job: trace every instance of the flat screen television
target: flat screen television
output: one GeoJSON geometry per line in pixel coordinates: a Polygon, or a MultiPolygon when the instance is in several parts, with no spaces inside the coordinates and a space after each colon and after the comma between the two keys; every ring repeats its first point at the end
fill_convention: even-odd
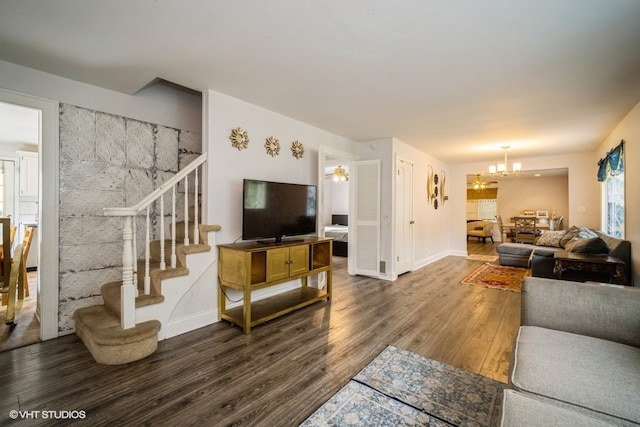
{"type": "Polygon", "coordinates": [[[306,185],[247,179],[243,180],[243,201],[242,240],[273,239],[277,242],[281,242],[283,237],[311,234],[316,233],[317,189],[316,185],[306,185]]]}

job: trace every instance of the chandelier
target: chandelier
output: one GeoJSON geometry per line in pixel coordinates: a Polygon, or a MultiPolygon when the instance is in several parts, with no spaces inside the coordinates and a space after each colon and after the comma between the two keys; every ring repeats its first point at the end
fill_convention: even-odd
{"type": "Polygon", "coordinates": [[[502,148],[504,151],[504,163],[499,163],[496,165],[489,165],[489,173],[492,175],[496,175],[505,176],[513,174],[518,174],[522,170],[522,166],[520,162],[513,163],[512,170],[509,170],[508,165],[507,153],[510,146],[503,146],[502,148]]]}
{"type": "Polygon", "coordinates": [[[334,182],[344,182],[349,180],[349,175],[346,171],[342,166],[337,166],[332,174],[327,175],[327,178],[331,177],[334,182]]]}

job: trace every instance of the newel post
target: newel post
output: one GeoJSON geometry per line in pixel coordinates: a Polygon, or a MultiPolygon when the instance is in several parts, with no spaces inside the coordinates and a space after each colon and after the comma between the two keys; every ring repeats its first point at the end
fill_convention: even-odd
{"type": "Polygon", "coordinates": [[[134,260],[133,249],[133,216],[124,216],[125,221],[123,231],[123,278],[121,290],[121,327],[124,329],[135,327],[135,305],[136,289],[134,285],[134,280],[133,276],[134,272],[133,264],[134,260]]]}

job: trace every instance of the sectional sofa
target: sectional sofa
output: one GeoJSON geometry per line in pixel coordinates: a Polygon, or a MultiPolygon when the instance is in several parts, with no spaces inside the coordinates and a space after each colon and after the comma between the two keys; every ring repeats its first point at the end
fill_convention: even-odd
{"type": "Polygon", "coordinates": [[[521,426],[640,426],[640,288],[596,283],[582,283],[544,278],[529,277],[524,280],[522,290],[521,325],[513,349],[509,377],[509,388],[504,392],[502,423],[504,427],[521,426]]]}
{"type": "MultiPolygon", "coordinates": [[[[629,241],[612,237],[597,231],[590,230],[585,227],[572,227],[568,230],[556,231],[546,231],[536,240],[536,244],[508,243],[501,243],[496,249],[499,256],[499,264],[505,266],[512,266],[528,268],[532,268],[531,276],[538,277],[554,278],[553,270],[554,266],[554,253],[564,251],[573,251],[582,253],[607,254],[621,260],[625,263],[625,275],[628,281],[631,277],[631,245],[629,241]]],[[[575,271],[569,270],[563,274],[563,279],[575,281],[588,281],[605,282],[609,281],[609,276],[603,273],[575,271]]]]}

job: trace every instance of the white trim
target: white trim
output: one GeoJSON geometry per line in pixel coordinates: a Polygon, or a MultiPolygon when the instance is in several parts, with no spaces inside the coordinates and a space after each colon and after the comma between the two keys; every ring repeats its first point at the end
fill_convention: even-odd
{"type": "Polygon", "coordinates": [[[38,306],[40,326],[40,339],[46,340],[58,337],[59,271],[59,156],[59,105],[58,101],[15,92],[0,88],[0,101],[41,110],[40,119],[41,128],[39,146],[39,194],[38,198],[39,208],[38,218],[39,230],[37,234],[39,251],[38,280],[38,306]],[[42,185],[46,182],[46,188],[42,185]]]}
{"type": "Polygon", "coordinates": [[[174,320],[169,322],[166,327],[166,331],[164,339],[170,338],[179,335],[219,322],[218,317],[218,308],[214,310],[174,320]]]}

